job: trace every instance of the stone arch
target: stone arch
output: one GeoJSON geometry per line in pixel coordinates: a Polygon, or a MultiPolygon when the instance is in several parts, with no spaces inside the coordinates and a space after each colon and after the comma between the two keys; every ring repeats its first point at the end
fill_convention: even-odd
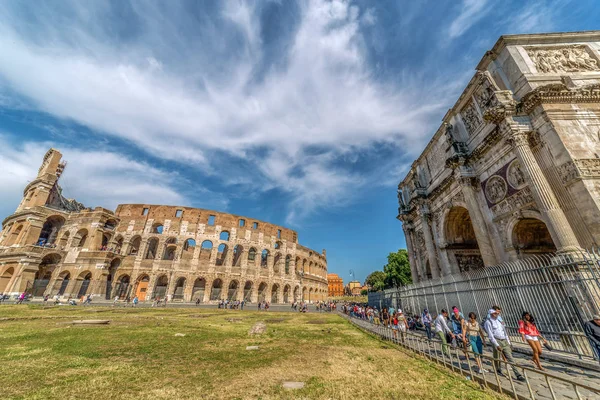
{"type": "Polygon", "coordinates": [[[155,259],[157,255],[158,245],[159,241],[157,237],[152,237],[148,239],[147,250],[146,249],[145,259],[155,259]]]}
{"type": "Polygon", "coordinates": [[[512,224],[512,236],[510,241],[518,254],[524,255],[527,254],[553,253],[557,250],[550,233],[545,223],[541,219],[530,217],[522,218],[512,224]]]}
{"type": "Polygon", "coordinates": [[[105,298],[109,301],[112,297],[112,290],[114,278],[117,270],[121,263],[121,259],[119,258],[114,258],[111,262],[108,269],[108,273],[106,277],[106,293],[105,298]]]}
{"type": "Polygon", "coordinates": [[[51,295],[56,294],[60,296],[64,295],[71,279],[71,275],[68,271],[64,271],[59,274],[54,283],[53,287],[49,293],[51,295]]]}
{"type": "Polygon", "coordinates": [[[84,248],[87,244],[88,234],[88,230],[86,229],[80,229],[76,234],[73,239],[73,247],[82,248],[84,248]]]}
{"type": "Polygon", "coordinates": [[[236,300],[238,296],[236,295],[238,294],[239,282],[236,280],[232,280],[229,284],[228,288],[227,299],[231,301],[232,300],[236,300]]]}
{"type": "Polygon", "coordinates": [[[82,271],[76,279],[75,285],[73,293],[77,293],[76,298],[80,298],[86,295],[90,285],[92,278],[92,273],[89,271],[82,271]]]}
{"type": "Polygon", "coordinates": [[[188,238],[183,244],[181,260],[189,260],[193,259],[194,254],[196,246],[196,241],[192,238],[188,238]]]}
{"type": "Polygon", "coordinates": [[[151,233],[156,234],[161,234],[163,233],[164,225],[163,227],[162,223],[155,223],[152,225],[151,232],[151,233]]]}
{"type": "Polygon", "coordinates": [[[223,285],[223,281],[218,278],[213,281],[213,283],[211,289],[210,300],[213,301],[220,300],[221,298],[222,289],[223,285]]]}
{"type": "Polygon", "coordinates": [[[135,287],[135,296],[139,298],[137,299],[140,301],[145,301],[147,295],[150,278],[148,274],[142,274],[137,277],[135,287]]]}
{"type": "Polygon", "coordinates": [[[124,239],[122,235],[118,234],[114,239],[114,252],[118,254],[120,254],[122,250],[124,242],[124,239]]]}
{"type": "Polygon", "coordinates": [[[253,247],[251,247],[248,252],[248,264],[252,266],[255,266],[256,261],[256,249],[253,247]]]}
{"type": "Polygon", "coordinates": [[[176,300],[183,301],[184,299],[184,295],[186,282],[186,278],[185,277],[181,277],[176,280],[175,288],[174,288],[172,300],[176,300]]]}
{"type": "Polygon", "coordinates": [[[130,240],[130,243],[128,251],[128,255],[137,255],[140,249],[141,243],[141,236],[137,235],[130,240]]]}
{"type": "Polygon", "coordinates": [[[51,277],[54,270],[58,265],[61,262],[62,258],[59,254],[52,253],[43,257],[38,267],[38,271],[34,274],[34,279],[31,290],[31,294],[34,296],[43,296],[46,290],[51,277]]]}
{"type": "Polygon", "coordinates": [[[109,247],[108,247],[112,237],[112,234],[110,233],[104,232],[103,234],[102,232],[102,237],[100,250],[104,251],[109,250],[109,247]]]}
{"type": "Polygon", "coordinates": [[[261,282],[258,287],[258,293],[257,291],[258,297],[258,302],[262,302],[266,300],[266,296],[268,287],[266,283],[265,282],[261,282]]]}
{"type": "Polygon", "coordinates": [[[115,296],[117,296],[121,299],[125,299],[130,296],[131,287],[130,283],[131,277],[127,274],[123,274],[117,279],[114,291],[115,296]]]}
{"type": "Polygon", "coordinates": [[[0,276],[0,293],[4,293],[9,283],[13,276],[15,271],[14,267],[9,267],[4,270],[0,276]]]}
{"type": "Polygon", "coordinates": [[[233,255],[232,266],[236,267],[240,267],[242,258],[243,250],[244,250],[243,246],[238,244],[234,247],[233,251],[233,255]]]}
{"type": "Polygon", "coordinates": [[[251,300],[252,295],[253,283],[252,281],[246,281],[245,285],[244,286],[244,297],[243,297],[246,302],[250,302],[251,300]]]}
{"type": "Polygon", "coordinates": [[[230,237],[230,233],[227,231],[221,231],[219,235],[219,240],[224,241],[229,241],[230,237]]]}
{"type": "Polygon", "coordinates": [[[224,265],[228,250],[228,246],[223,243],[218,246],[218,248],[217,257],[215,263],[215,265],[220,266],[224,265]]]}
{"type": "Polygon", "coordinates": [[[275,273],[279,273],[282,259],[282,254],[277,252],[274,258],[274,264],[273,268],[275,273]]]}
{"type": "Polygon", "coordinates": [[[55,242],[59,232],[63,227],[65,222],[65,218],[59,215],[52,215],[47,218],[42,227],[38,240],[36,244],[40,246],[44,246],[53,245],[55,242]]]}
{"type": "Polygon", "coordinates": [[[314,288],[310,287],[312,288],[309,289],[308,296],[309,294],[308,301],[311,302],[314,300],[314,288]]]}
{"type": "Polygon", "coordinates": [[[11,228],[11,232],[6,242],[6,246],[10,246],[14,244],[17,244],[18,242],[19,237],[23,229],[23,224],[14,224],[11,228]]]}
{"type": "Polygon", "coordinates": [[[267,268],[268,264],[269,255],[270,255],[269,251],[266,249],[264,249],[261,254],[261,267],[263,268],[267,268]]]}
{"type": "Polygon", "coordinates": [[[200,254],[200,261],[206,263],[210,262],[213,247],[213,243],[209,240],[205,240],[201,243],[200,254]]]}
{"type": "Polygon", "coordinates": [[[293,291],[293,301],[295,302],[300,300],[299,295],[300,297],[300,287],[298,286],[296,286],[293,291]]]}
{"type": "Polygon", "coordinates": [[[300,271],[301,264],[301,260],[299,256],[297,256],[295,260],[295,272],[297,275],[300,271]]]}
{"type": "Polygon", "coordinates": [[[291,256],[289,255],[287,255],[285,259],[285,274],[288,275],[290,274],[290,268],[291,256]]]}
{"type": "Polygon", "coordinates": [[[193,301],[197,301],[195,300],[200,299],[200,303],[204,301],[205,290],[206,288],[206,281],[204,278],[200,277],[201,278],[197,278],[194,282],[194,285],[192,289],[192,295],[191,300],[193,301]]]}
{"type": "Polygon", "coordinates": [[[177,245],[173,243],[166,243],[165,245],[162,259],[165,260],[171,261],[175,259],[175,257],[177,249],[177,245]]]}
{"type": "Polygon", "coordinates": [[[156,280],[156,281],[153,293],[153,299],[164,299],[167,293],[168,283],[169,283],[167,275],[164,274],[159,276],[156,280]]]}
{"type": "Polygon", "coordinates": [[[279,303],[280,301],[279,296],[279,292],[280,288],[279,284],[275,283],[276,284],[273,284],[271,292],[271,303],[279,303]]]}
{"type": "Polygon", "coordinates": [[[61,250],[65,249],[68,243],[70,235],[70,233],[69,231],[65,231],[62,235],[59,241],[58,240],[58,245],[61,250]]]}
{"type": "Polygon", "coordinates": [[[306,301],[308,299],[307,296],[308,295],[307,290],[308,292],[307,287],[303,287],[302,290],[301,300],[304,301],[306,301]]]}
{"type": "Polygon", "coordinates": [[[289,284],[287,284],[284,286],[283,293],[283,303],[289,303],[290,297],[290,291],[291,289],[289,284]]]}
{"type": "Polygon", "coordinates": [[[277,249],[281,249],[282,245],[282,242],[281,241],[277,241],[276,243],[275,241],[274,248],[277,249]]]}
{"type": "Polygon", "coordinates": [[[443,228],[443,238],[450,262],[455,265],[450,270],[463,272],[484,267],[483,259],[482,259],[472,222],[467,208],[461,205],[454,205],[445,213],[443,228]]]}

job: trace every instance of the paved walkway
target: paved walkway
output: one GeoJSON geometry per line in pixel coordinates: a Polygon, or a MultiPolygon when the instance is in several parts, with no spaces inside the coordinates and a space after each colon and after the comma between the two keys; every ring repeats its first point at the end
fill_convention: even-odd
{"type": "MultiPolygon", "coordinates": [[[[363,330],[373,333],[387,340],[391,340],[401,345],[419,353],[462,374],[468,379],[473,379],[484,385],[499,391],[498,384],[505,393],[523,399],[600,399],[600,372],[554,361],[544,360],[543,365],[547,371],[545,375],[534,370],[532,361],[527,355],[513,352],[516,363],[523,374],[527,376],[528,382],[521,382],[517,381],[511,371],[512,382],[509,378],[504,367],[504,377],[500,377],[495,374],[490,360],[484,359],[484,369],[490,372],[483,374],[475,373],[476,365],[472,357],[469,364],[463,354],[456,349],[451,349],[452,362],[442,354],[439,340],[428,341],[425,335],[419,332],[411,333],[403,344],[393,340],[390,329],[374,325],[367,321],[349,317],[341,314],[363,330]],[[576,393],[573,383],[584,386],[578,388],[576,393]]],[[[492,356],[491,348],[487,347],[484,351],[484,355],[492,356]]]]}

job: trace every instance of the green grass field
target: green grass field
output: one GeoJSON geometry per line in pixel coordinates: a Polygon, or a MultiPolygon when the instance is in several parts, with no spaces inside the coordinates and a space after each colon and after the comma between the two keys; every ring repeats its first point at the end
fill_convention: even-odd
{"type": "Polygon", "coordinates": [[[500,398],[496,394],[482,392],[473,384],[456,375],[444,371],[423,360],[415,359],[390,345],[361,332],[339,316],[313,313],[309,314],[221,310],[103,308],[21,306],[0,306],[0,398],[5,399],[251,399],[484,399],[500,398]],[[79,319],[109,319],[111,323],[105,326],[76,326],[69,322],[79,319]],[[266,322],[267,332],[259,336],[249,336],[249,329],[258,321],[266,322]],[[301,381],[307,383],[303,389],[287,390],[282,387],[283,381],[301,381]],[[259,345],[258,351],[247,351],[246,346],[259,345]]]}

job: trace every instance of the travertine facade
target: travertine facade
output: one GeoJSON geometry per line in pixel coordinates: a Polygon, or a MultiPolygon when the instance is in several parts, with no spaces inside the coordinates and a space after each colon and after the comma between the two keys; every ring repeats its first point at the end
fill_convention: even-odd
{"type": "Polygon", "coordinates": [[[477,71],[453,107],[447,112],[440,127],[399,186],[399,219],[403,222],[413,277],[417,281],[517,259],[533,253],[590,248],[600,243],[600,31],[587,32],[503,36],[478,64],[477,71]]]}
{"type": "Polygon", "coordinates": [[[78,298],[90,293],[109,299],[118,296],[123,299],[137,296],[142,301],[169,297],[176,301],[215,301],[226,299],[286,303],[298,300],[319,301],[328,297],[326,252],[319,253],[298,244],[296,231],[257,220],[208,210],[182,207],[136,204],[119,205],[114,213],[102,208],[89,209],[62,196],[58,181],[64,167],[60,152],[51,148],[46,155],[37,177],[25,188],[24,197],[16,212],[4,220],[0,240],[0,292],[16,294],[27,291],[37,296],[58,294],[78,298]]]}

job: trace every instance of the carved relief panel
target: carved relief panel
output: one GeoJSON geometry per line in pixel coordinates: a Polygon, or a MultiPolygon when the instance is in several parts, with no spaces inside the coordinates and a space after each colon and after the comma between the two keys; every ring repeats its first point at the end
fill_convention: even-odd
{"type": "Polygon", "coordinates": [[[478,111],[474,102],[470,101],[464,108],[461,112],[461,116],[464,124],[469,134],[469,135],[473,135],[481,125],[482,125],[483,121],[478,111]]]}
{"type": "Polygon", "coordinates": [[[497,171],[487,179],[481,183],[488,205],[495,217],[509,213],[522,207],[535,202],[530,189],[527,185],[521,166],[518,160],[514,159],[497,171]]]}
{"type": "Polygon", "coordinates": [[[583,178],[600,177],[600,159],[577,159],[579,160],[569,161],[561,165],[557,169],[560,177],[563,184],[567,184],[578,178],[583,178]]]}
{"type": "Polygon", "coordinates": [[[577,72],[588,71],[600,71],[598,61],[588,47],[584,45],[573,45],[558,47],[554,46],[550,47],[526,47],[525,50],[535,65],[538,72],[543,73],[577,72]]]}

